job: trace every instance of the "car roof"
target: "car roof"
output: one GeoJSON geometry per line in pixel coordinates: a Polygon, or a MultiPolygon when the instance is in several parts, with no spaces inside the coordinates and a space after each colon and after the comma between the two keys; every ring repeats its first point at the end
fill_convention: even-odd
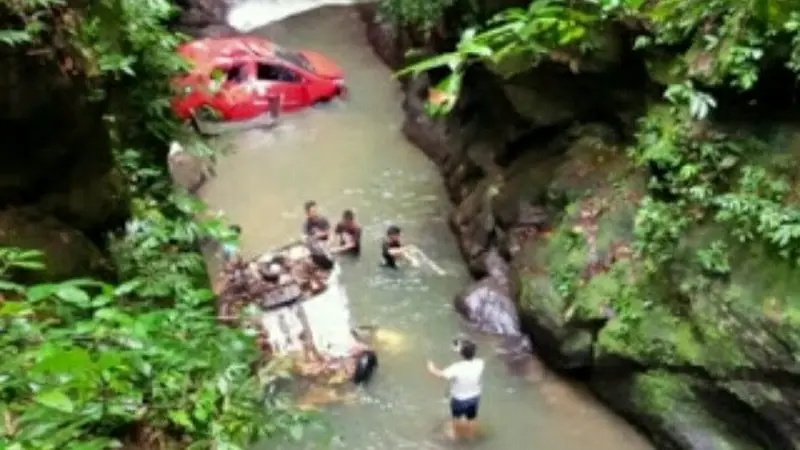
{"type": "Polygon", "coordinates": [[[192,73],[208,73],[214,66],[222,64],[231,64],[241,61],[246,61],[268,57],[273,57],[278,46],[265,39],[252,36],[240,36],[225,38],[208,38],[194,41],[184,44],[178,49],[179,53],[193,63],[192,73]]]}

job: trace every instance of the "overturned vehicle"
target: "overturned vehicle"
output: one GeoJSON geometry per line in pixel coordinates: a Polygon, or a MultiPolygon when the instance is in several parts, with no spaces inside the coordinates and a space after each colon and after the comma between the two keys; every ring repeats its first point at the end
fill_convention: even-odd
{"type": "Polygon", "coordinates": [[[331,256],[307,243],[294,243],[251,260],[233,259],[225,264],[218,289],[218,308],[220,320],[245,326],[253,326],[258,330],[261,349],[268,357],[287,357],[292,358],[295,374],[327,384],[367,383],[377,367],[377,358],[369,343],[370,327],[353,328],[346,292],[340,281],[340,267],[331,256]]]}

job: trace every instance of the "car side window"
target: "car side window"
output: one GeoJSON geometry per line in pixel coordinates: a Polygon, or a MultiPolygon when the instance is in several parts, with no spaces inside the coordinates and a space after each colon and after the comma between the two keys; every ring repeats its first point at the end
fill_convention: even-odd
{"type": "Polygon", "coordinates": [[[223,69],[222,69],[225,76],[225,81],[229,81],[237,84],[242,83],[246,80],[246,73],[244,65],[236,65],[223,69]]]}
{"type": "Polygon", "coordinates": [[[257,63],[257,79],[264,81],[298,82],[302,81],[300,75],[290,69],[285,68],[278,65],[262,63],[257,63]]]}

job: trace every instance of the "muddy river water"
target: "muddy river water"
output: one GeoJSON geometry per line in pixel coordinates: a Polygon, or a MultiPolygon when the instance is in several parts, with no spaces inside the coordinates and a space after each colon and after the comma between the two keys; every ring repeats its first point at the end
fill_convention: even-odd
{"type": "MultiPolygon", "coordinates": [[[[253,130],[223,139],[234,151],[219,162],[217,177],[200,192],[213,208],[223,210],[243,228],[243,252],[253,255],[298,237],[303,216],[302,205],[306,200],[315,199],[333,222],[345,208],[352,208],[364,226],[363,255],[359,261],[345,261],[343,278],[356,320],[362,323],[374,323],[402,338],[380,352],[380,367],[372,384],[351,403],[330,407],[324,414],[338,438],[333,441],[309,436],[302,444],[264,443],[260,448],[346,448],[354,450],[390,449],[444,449],[454,447],[443,438],[441,428],[447,414],[444,383],[428,376],[424,368],[428,357],[444,365],[455,360],[449,341],[465,329],[452,309],[451,298],[469,280],[445,220],[450,207],[436,169],[420,152],[405,141],[401,133],[401,96],[391,74],[371,52],[355,12],[347,7],[326,7],[297,15],[255,31],[288,47],[316,49],[332,57],[344,67],[352,94],[350,100],[286,117],[275,131],[253,130]],[[379,267],[379,241],[389,223],[400,225],[407,241],[415,243],[450,274],[440,277],[431,271],[408,269],[393,273],[379,267]]],[[[483,437],[469,448],[500,450],[640,450],[653,448],[634,431],[581,391],[535,365],[527,379],[511,375],[486,340],[480,340],[480,353],[488,361],[481,412],[483,437]]]]}

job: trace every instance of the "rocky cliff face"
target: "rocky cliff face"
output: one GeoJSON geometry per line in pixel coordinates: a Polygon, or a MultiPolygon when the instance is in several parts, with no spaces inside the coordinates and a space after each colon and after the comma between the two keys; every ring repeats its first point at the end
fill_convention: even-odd
{"type": "MultiPolygon", "coordinates": [[[[422,108],[429,84],[424,76],[405,83],[406,135],[437,163],[456,208],[450,220],[477,283],[466,292],[482,292],[495,285],[487,301],[506,294],[514,301],[535,351],[558,370],[584,378],[595,394],[649,434],[660,449],[800,449],[798,353],[800,342],[793,326],[791,303],[798,295],[791,269],[752,248],[742,253],[729,281],[710,287],[707,297],[690,299],[690,306],[678,311],[670,307],[671,287],[685,282],[693,269],[689,262],[664,275],[664,284],[630,299],[610,296],[634,281],[641,269],[630,260],[635,217],[648,175],[631,165],[624,152],[636,119],[643,111],[650,83],[640,63],[630,55],[611,49],[602,60],[577,76],[557,66],[542,66],[527,74],[507,80],[480,70],[468,77],[468,87],[456,113],[447,118],[430,119],[422,108]],[[498,253],[508,261],[510,287],[497,289],[495,270],[507,266],[491,262],[498,253]],[[790,299],[783,311],[751,307],[751,298],[790,299]],[[563,293],[569,288],[578,293],[568,301],[563,293]],[[618,312],[631,315],[620,321],[618,312]]],[[[364,9],[370,40],[379,56],[396,68],[410,44],[423,44],[364,9]]],[[[714,230],[698,230],[697,242],[686,242],[687,249],[712,239],[714,230]]],[[[462,296],[457,303],[462,313],[466,307],[462,296]]]]}
{"type": "MultiPolygon", "coordinates": [[[[107,105],[86,100],[90,97],[83,79],[72,73],[47,51],[35,51],[23,46],[12,47],[0,44],[0,58],[4,63],[0,79],[0,129],[5,147],[0,157],[0,245],[44,250],[48,270],[40,276],[45,279],[63,279],[71,276],[92,274],[109,277],[113,272],[102,250],[105,233],[121,226],[129,215],[127,192],[123,179],[115,168],[109,136],[103,118],[107,105]]],[[[222,0],[176,0],[182,11],[175,24],[182,31],[194,36],[232,34],[233,30],[223,25],[227,3],[222,0]]],[[[9,14],[0,7],[0,22],[9,23],[9,14]]]]}
{"type": "Polygon", "coordinates": [[[106,265],[97,244],[101,242],[104,231],[120,224],[127,215],[126,195],[122,181],[115,172],[108,134],[103,122],[103,104],[87,102],[88,94],[82,80],[72,75],[53,58],[31,55],[29,48],[0,46],[4,69],[0,74],[0,127],[5,147],[0,159],[0,245],[44,249],[49,268],[45,278],[59,278],[76,274],[97,273],[106,265]]]}
{"type": "Polygon", "coordinates": [[[237,33],[233,29],[226,24],[225,19],[230,3],[234,0],[174,0],[173,3],[180,9],[181,13],[176,17],[174,25],[177,30],[193,37],[219,37],[231,35],[237,33]]]}

